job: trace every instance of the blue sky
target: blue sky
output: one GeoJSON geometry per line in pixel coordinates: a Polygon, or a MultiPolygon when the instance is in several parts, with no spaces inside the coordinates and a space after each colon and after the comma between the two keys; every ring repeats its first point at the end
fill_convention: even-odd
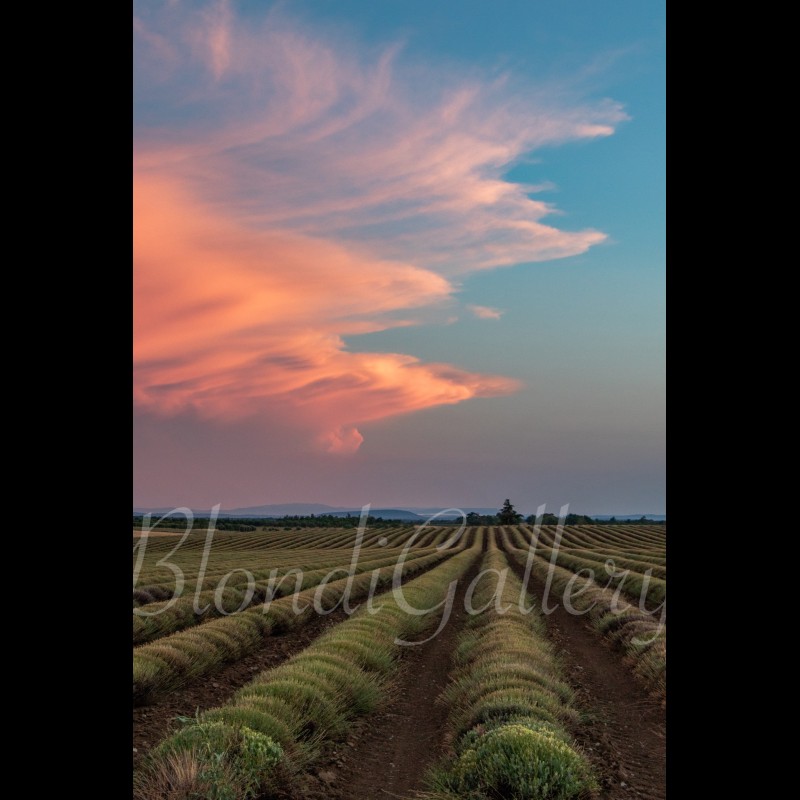
{"type": "Polygon", "coordinates": [[[664,513],[665,213],[665,5],[639,2],[353,2],[135,3],[135,251],[136,311],[134,504],[234,506],[303,501],[347,505],[494,505],[507,496],[526,510],[543,503],[586,513],[664,513]]]}

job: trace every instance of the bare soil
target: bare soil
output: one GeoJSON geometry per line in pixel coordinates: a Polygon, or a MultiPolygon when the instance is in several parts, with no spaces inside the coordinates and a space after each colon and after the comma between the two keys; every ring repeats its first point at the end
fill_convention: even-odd
{"type": "MultiPolygon", "coordinates": [[[[345,740],[329,744],[313,770],[286,789],[285,800],[380,800],[384,798],[409,798],[423,788],[424,772],[448,750],[447,706],[435,702],[446,685],[457,638],[467,618],[463,602],[464,592],[478,569],[478,561],[459,584],[451,617],[443,632],[424,645],[402,648],[402,663],[387,691],[387,701],[373,713],[352,723],[345,740]]],[[[561,603],[552,614],[545,616],[548,636],[556,646],[568,680],[575,690],[583,721],[572,729],[576,741],[593,763],[600,785],[599,800],[665,800],[666,722],[664,703],[650,698],[624,662],[623,654],[613,649],[585,618],[569,614],[561,603]]],[[[152,705],[133,709],[135,761],[176,727],[175,716],[193,716],[195,712],[222,704],[259,671],[276,666],[301,650],[329,627],[342,621],[347,616],[340,610],[326,617],[313,619],[299,630],[267,638],[262,650],[152,705]]],[[[541,598],[542,586],[532,582],[529,588],[541,598]]],[[[559,600],[551,596],[551,606],[559,600]]]]}
{"type": "Polygon", "coordinates": [[[152,705],[139,706],[133,709],[133,728],[134,766],[138,763],[146,752],[179,727],[178,716],[192,717],[198,712],[224,704],[240,688],[252,680],[258,672],[275,667],[301,651],[326,630],[347,618],[347,614],[340,608],[326,616],[315,616],[299,629],[267,637],[261,649],[161,699],[152,705]]]}
{"type": "MultiPolygon", "coordinates": [[[[601,788],[600,799],[605,800],[663,800],[666,796],[666,718],[664,704],[650,697],[623,661],[623,653],[614,650],[588,622],[584,617],[570,614],[559,601],[558,609],[545,617],[548,635],[556,646],[564,667],[567,679],[577,693],[577,705],[585,716],[585,722],[571,731],[576,740],[593,763],[601,788]]],[[[533,580],[528,586],[541,598],[542,587],[533,580]]],[[[548,603],[552,607],[559,599],[552,594],[548,603]]]]}
{"type": "Polygon", "coordinates": [[[447,683],[453,654],[459,634],[468,617],[464,607],[464,592],[477,573],[479,565],[479,560],[459,582],[451,615],[444,629],[433,639],[420,645],[403,648],[401,666],[387,692],[387,700],[381,708],[351,725],[346,741],[334,744],[312,773],[300,780],[287,797],[297,800],[379,800],[383,798],[409,798],[415,791],[423,789],[426,770],[445,753],[449,742],[446,726],[449,708],[436,702],[447,683]]]}
{"type": "MultiPolygon", "coordinates": [[[[315,639],[331,627],[349,618],[345,611],[340,607],[325,616],[313,616],[298,629],[281,634],[273,634],[265,639],[262,649],[199,678],[187,686],[175,691],[151,705],[133,707],[133,759],[135,768],[145,753],[180,726],[177,716],[191,717],[197,713],[223,704],[231,698],[237,690],[252,680],[258,672],[275,667],[303,650],[315,639]]],[[[430,565],[413,576],[418,577],[437,565],[430,565]]],[[[457,602],[463,607],[463,599],[457,602]]]]}

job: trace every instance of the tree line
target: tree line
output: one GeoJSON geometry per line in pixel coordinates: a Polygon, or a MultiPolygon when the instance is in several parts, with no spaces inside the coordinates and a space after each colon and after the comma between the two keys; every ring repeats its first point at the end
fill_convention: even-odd
{"type": "MultiPolygon", "coordinates": [[[[260,529],[295,529],[329,527],[346,529],[357,528],[361,519],[360,515],[335,516],[330,514],[312,515],[289,515],[279,518],[217,518],[215,525],[216,530],[225,531],[251,532],[260,529]]],[[[466,525],[473,526],[517,525],[523,522],[534,526],[538,521],[536,515],[523,516],[507,498],[496,514],[485,515],[470,511],[466,516],[466,525]]],[[[665,525],[665,521],[648,520],[643,516],[637,520],[599,519],[574,513],[565,515],[564,525],[581,525],[585,524],[600,525],[635,524],[665,525]]],[[[370,515],[367,519],[367,527],[376,528],[417,523],[405,520],[388,520],[370,515]]],[[[158,523],[157,528],[186,530],[187,521],[183,516],[165,518],[158,523]]],[[[207,530],[210,522],[209,517],[198,517],[193,520],[192,531],[207,530]]],[[[553,513],[543,513],[541,520],[542,525],[558,525],[561,520],[553,513]]],[[[435,525],[460,524],[462,519],[449,520],[437,519],[435,525]]],[[[134,514],[133,519],[133,528],[142,528],[143,516],[134,514]]],[[[152,526],[158,518],[154,516],[150,522],[152,526]]]]}
{"type": "MultiPolygon", "coordinates": [[[[257,530],[257,526],[263,526],[265,520],[259,519],[241,519],[231,520],[219,517],[214,524],[215,530],[245,532],[257,530]]],[[[151,529],[174,529],[187,530],[187,519],[180,515],[173,517],[168,517],[159,521],[159,515],[152,514],[149,523],[151,529]]],[[[208,529],[210,517],[198,517],[193,519],[191,529],[195,531],[208,529]]],[[[143,515],[133,514],[133,527],[138,529],[142,528],[144,521],[143,515]]]]}
{"type": "MultiPolygon", "coordinates": [[[[254,517],[250,518],[217,518],[214,526],[216,530],[223,531],[251,532],[260,529],[291,529],[329,527],[348,529],[359,527],[360,515],[348,515],[343,517],[330,515],[311,515],[289,515],[279,518],[254,517]]],[[[153,529],[187,530],[187,519],[179,515],[158,521],[158,515],[153,514],[149,524],[153,529]]],[[[367,526],[373,528],[396,526],[399,522],[369,515],[367,519],[367,526]]],[[[210,517],[195,517],[192,522],[192,531],[204,531],[209,528],[210,517]]],[[[139,529],[143,524],[143,515],[133,514],[133,527],[139,529]]]]}
{"type": "MultiPolygon", "coordinates": [[[[510,500],[506,499],[502,507],[496,514],[484,515],[473,512],[469,512],[466,516],[467,525],[474,526],[515,525],[524,522],[533,526],[539,521],[534,514],[525,516],[517,512],[510,500]]],[[[665,521],[650,520],[643,516],[638,519],[617,520],[616,516],[609,519],[593,518],[587,515],[569,513],[564,519],[564,525],[581,525],[585,524],[600,525],[633,524],[665,525],[665,521]]],[[[541,518],[541,525],[558,525],[560,520],[557,515],[550,513],[544,513],[541,518]]]]}

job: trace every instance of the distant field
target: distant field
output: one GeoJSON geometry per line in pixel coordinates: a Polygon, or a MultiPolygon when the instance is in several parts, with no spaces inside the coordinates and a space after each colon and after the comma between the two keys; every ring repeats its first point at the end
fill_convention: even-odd
{"type": "Polygon", "coordinates": [[[173,554],[180,531],[151,532],[147,543],[134,531],[133,662],[135,796],[141,800],[204,798],[308,800],[391,797],[462,798],[663,798],[666,673],[666,529],[664,525],[509,526],[467,527],[457,542],[440,550],[457,532],[456,526],[424,527],[400,524],[366,531],[355,554],[357,530],[333,528],[214,533],[209,548],[206,531],[192,532],[173,554]]]}

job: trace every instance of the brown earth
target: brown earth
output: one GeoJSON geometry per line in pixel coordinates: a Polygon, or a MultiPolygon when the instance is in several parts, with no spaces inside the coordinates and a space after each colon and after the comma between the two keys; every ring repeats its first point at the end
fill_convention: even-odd
{"type": "MultiPolygon", "coordinates": [[[[379,800],[383,798],[407,798],[422,788],[425,770],[447,751],[447,708],[435,702],[447,683],[455,643],[467,616],[463,601],[464,591],[478,570],[478,561],[459,584],[451,617],[445,629],[429,643],[402,649],[402,664],[387,691],[387,699],[377,711],[352,723],[345,741],[331,743],[311,773],[298,779],[287,791],[286,800],[379,800]]],[[[561,605],[546,618],[548,636],[556,646],[584,719],[571,733],[593,763],[601,788],[599,800],[665,800],[666,722],[664,704],[649,697],[625,664],[622,653],[614,650],[582,617],[571,615],[561,605]]],[[[298,631],[267,639],[263,650],[245,658],[197,684],[177,692],[155,705],[134,709],[134,745],[138,750],[137,758],[173,730],[176,715],[193,716],[196,710],[221,705],[260,670],[273,667],[300,651],[328,627],[342,621],[346,616],[340,610],[327,617],[314,619],[298,631]]],[[[529,584],[535,595],[541,596],[541,585],[529,584]]],[[[551,596],[551,607],[559,598],[551,596]]]]}
{"type": "Polygon", "coordinates": [[[480,558],[458,584],[451,615],[444,629],[433,639],[423,644],[402,648],[402,663],[386,693],[388,699],[377,711],[351,724],[346,741],[333,744],[312,773],[299,781],[287,797],[297,800],[372,800],[410,797],[413,792],[423,789],[425,772],[445,752],[449,742],[446,726],[449,709],[436,701],[448,682],[452,656],[461,630],[468,617],[464,607],[464,592],[479,570],[480,558]]]}
{"type": "Polygon", "coordinates": [[[198,708],[202,711],[225,703],[236,691],[254,678],[257,673],[274,667],[301,651],[326,630],[347,618],[347,614],[340,608],[326,616],[315,616],[299,629],[281,634],[275,634],[265,639],[262,649],[226,666],[220,670],[164,697],[152,705],[139,706],[133,709],[133,728],[134,766],[138,763],[146,752],[180,726],[176,716],[194,717],[198,708]]]}
{"type": "MultiPolygon", "coordinates": [[[[571,731],[575,739],[593,763],[601,788],[600,799],[605,800],[663,800],[666,796],[666,716],[663,702],[652,699],[624,663],[623,653],[612,648],[584,617],[571,614],[564,608],[557,595],[550,595],[548,602],[549,607],[558,606],[551,615],[545,615],[548,636],[555,645],[565,669],[565,676],[577,695],[577,707],[585,714],[585,721],[571,731]]],[[[528,585],[535,596],[541,598],[543,587],[532,580],[528,585]]]]}
{"type": "MultiPolygon", "coordinates": [[[[274,634],[266,638],[262,649],[207,675],[201,676],[189,685],[173,692],[151,705],[133,707],[133,757],[135,768],[145,753],[180,726],[177,716],[194,717],[198,709],[202,711],[224,704],[237,690],[250,681],[258,672],[275,667],[304,649],[315,639],[329,628],[350,617],[341,607],[325,616],[313,616],[298,629],[281,634],[274,634]]],[[[419,577],[435,567],[433,563],[412,576],[419,577]]]]}

